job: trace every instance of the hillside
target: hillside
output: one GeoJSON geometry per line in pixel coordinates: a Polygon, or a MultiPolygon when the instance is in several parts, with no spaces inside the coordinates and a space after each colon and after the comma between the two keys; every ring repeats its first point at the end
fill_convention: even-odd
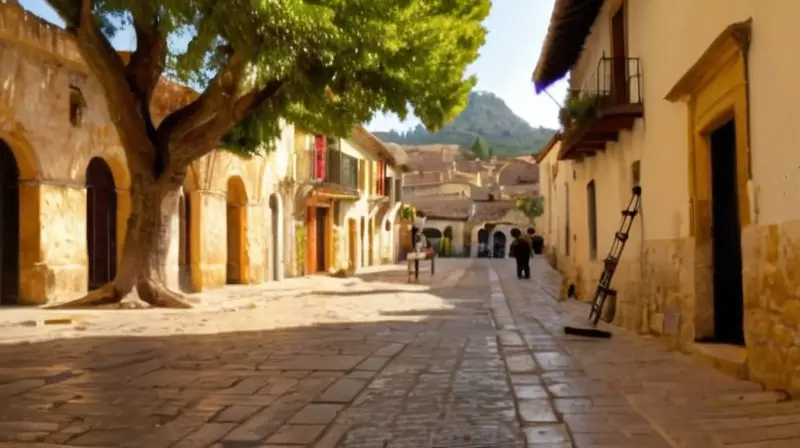
{"type": "Polygon", "coordinates": [[[471,146],[479,134],[491,147],[494,154],[498,156],[506,156],[529,155],[540,150],[554,134],[555,130],[541,127],[533,128],[525,121],[513,113],[501,98],[487,92],[471,92],[466,109],[451,123],[439,132],[431,134],[421,125],[404,132],[391,131],[387,132],[373,132],[376,136],[385,141],[407,145],[440,144],[456,144],[466,149],[471,146]]]}

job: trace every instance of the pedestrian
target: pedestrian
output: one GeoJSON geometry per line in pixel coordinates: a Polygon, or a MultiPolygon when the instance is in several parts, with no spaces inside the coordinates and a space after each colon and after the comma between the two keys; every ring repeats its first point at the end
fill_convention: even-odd
{"type": "Polygon", "coordinates": [[[532,249],[529,241],[520,233],[511,244],[512,249],[511,251],[515,259],[516,263],[517,277],[520,279],[530,279],[531,275],[530,270],[530,261],[532,249]]]}

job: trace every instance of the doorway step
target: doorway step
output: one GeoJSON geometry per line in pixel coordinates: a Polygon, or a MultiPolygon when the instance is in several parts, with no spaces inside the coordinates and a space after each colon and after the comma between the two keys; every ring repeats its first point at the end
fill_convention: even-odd
{"type": "Polygon", "coordinates": [[[747,356],[746,347],[734,345],[718,343],[694,343],[692,347],[692,356],[700,362],[723,372],[741,379],[748,379],[749,376],[747,364],[747,356]]]}

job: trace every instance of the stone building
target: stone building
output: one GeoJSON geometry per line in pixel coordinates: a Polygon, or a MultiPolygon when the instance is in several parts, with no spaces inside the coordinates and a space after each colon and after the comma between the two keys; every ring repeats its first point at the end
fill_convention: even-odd
{"type": "Polygon", "coordinates": [[[792,18],[800,14],[800,4],[791,0],[690,1],[557,0],[544,46],[533,77],[539,91],[568,74],[573,99],[561,113],[566,128],[560,140],[555,139],[540,158],[542,191],[548,205],[542,229],[549,234],[555,262],[578,287],[580,297],[589,300],[634,184],[643,187],[642,210],[635,223],[612,285],[618,292],[616,324],[660,336],[673,345],[726,369],[776,387],[797,390],[800,386],[800,358],[796,342],[800,336],[800,220],[800,210],[795,205],[800,199],[800,154],[788,143],[798,141],[797,108],[800,92],[793,88],[796,58],[789,57],[786,48],[799,31],[792,18]]]}
{"type": "MultiPolygon", "coordinates": [[[[120,261],[130,206],[130,176],[100,88],[81,59],[74,44],[62,30],[22,10],[15,2],[0,3],[0,183],[3,189],[1,205],[0,283],[2,303],[43,303],[75,296],[112,279],[120,261]]],[[[350,178],[342,179],[343,168],[333,177],[325,164],[316,176],[303,176],[302,164],[308,148],[306,134],[287,123],[274,151],[262,156],[243,158],[218,150],[192,164],[188,172],[181,202],[172,222],[173,244],[169,251],[169,285],[193,292],[230,283],[257,283],[309,271],[297,270],[297,228],[309,225],[304,214],[310,195],[320,204],[328,190],[352,184],[350,178]]],[[[359,126],[349,139],[331,140],[356,160],[355,177],[362,176],[342,213],[365,224],[349,243],[359,251],[368,246],[375,255],[358,257],[357,266],[393,259],[395,253],[393,220],[399,205],[398,186],[383,184],[397,179],[394,169],[403,151],[389,150],[359,126]]],[[[195,92],[162,79],[157,88],[152,112],[156,121],[192,99],[195,92]]],[[[338,246],[323,246],[324,259],[335,260],[338,246]]],[[[328,152],[316,153],[328,158],[328,152]]]]}
{"type": "Polygon", "coordinates": [[[425,234],[429,240],[438,241],[446,237],[452,244],[452,255],[477,257],[487,255],[481,248],[489,248],[489,255],[508,256],[508,247],[512,241],[510,231],[515,228],[525,230],[532,225],[529,219],[516,209],[516,199],[524,196],[537,195],[539,186],[539,168],[529,156],[504,159],[477,160],[464,157],[462,148],[450,145],[425,145],[413,147],[403,147],[408,153],[408,164],[411,171],[403,175],[403,193],[404,201],[427,215],[425,234]]]}

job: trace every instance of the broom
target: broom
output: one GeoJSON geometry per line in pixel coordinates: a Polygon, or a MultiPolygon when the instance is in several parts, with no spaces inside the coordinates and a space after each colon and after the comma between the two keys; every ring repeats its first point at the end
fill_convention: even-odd
{"type": "MultiPolygon", "coordinates": [[[[567,326],[564,327],[564,333],[568,335],[592,338],[605,339],[609,339],[612,337],[612,333],[608,331],[602,330],[596,328],[597,322],[595,321],[590,328],[567,326]]],[[[578,299],[575,295],[576,289],[573,283],[568,286],[568,298],[578,299]]],[[[613,296],[611,301],[608,305],[607,313],[613,316],[615,310],[615,303],[613,296]]]]}

